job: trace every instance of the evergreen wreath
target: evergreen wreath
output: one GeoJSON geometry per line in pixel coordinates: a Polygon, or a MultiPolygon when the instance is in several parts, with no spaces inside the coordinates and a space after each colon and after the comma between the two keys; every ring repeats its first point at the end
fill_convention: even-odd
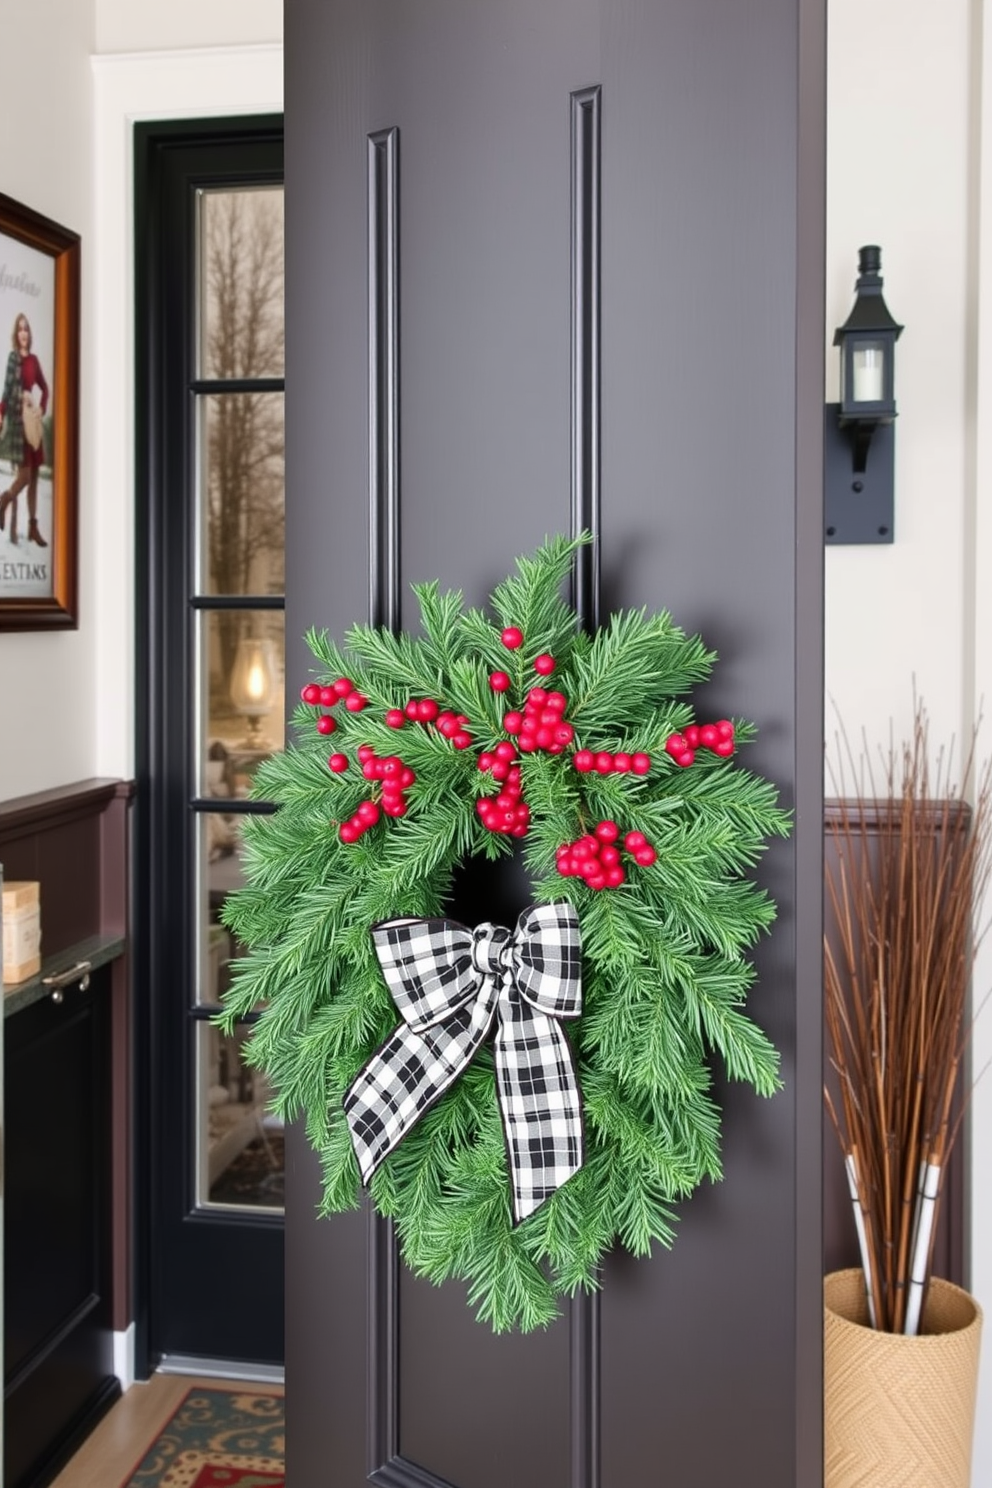
{"type": "Polygon", "coordinates": [[[548,1325],[561,1297],[597,1287],[597,1263],[616,1240],[637,1257],[674,1240],[675,1206],[704,1180],[721,1178],[720,1115],[707,1056],[717,1052],[729,1075],[768,1097],[779,1087],[777,1053],[743,1008],[755,971],[745,953],[774,919],[774,904],[748,877],[769,837],[789,833],[774,786],[741,767],[734,756],[756,731],[742,720],[696,723],[686,694],[710,675],[715,657],[664,613],[622,612],[590,636],[560,595],[578,543],[553,537],[492,593],[496,622],[432,582],[413,587],[421,610],[421,637],[353,625],[343,652],[321,631],[308,634],[317,670],[293,716],[298,742],[260,765],[252,793],[279,809],[244,819],[245,886],[227,900],[223,920],[248,951],[233,963],[222,1026],[262,1008],[250,1042],[249,1060],[267,1071],[277,1092],[275,1107],[287,1120],[302,1115],[323,1168],[322,1214],[356,1207],[361,1179],[342,1102],[353,1082],[397,1024],[396,1011],[369,930],[394,916],[439,917],[461,863],[511,854],[520,840],[535,905],[574,904],[582,940],[582,1017],[569,1026],[584,1107],[584,1165],[526,1220],[514,1223],[490,1042],[382,1162],[369,1183],[375,1208],[395,1222],[406,1264],[435,1283],[462,1277],[478,1316],[498,1331],[548,1325]]]}

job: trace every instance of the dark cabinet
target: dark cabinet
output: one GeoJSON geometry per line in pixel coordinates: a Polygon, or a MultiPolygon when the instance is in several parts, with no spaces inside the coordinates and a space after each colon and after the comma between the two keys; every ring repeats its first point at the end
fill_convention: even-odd
{"type": "Polygon", "coordinates": [[[8,1488],[42,1488],[120,1391],[112,1363],[111,1244],[110,967],[93,972],[87,988],[73,982],[57,999],[48,994],[5,1019],[4,1386],[4,1482],[8,1488]]]}

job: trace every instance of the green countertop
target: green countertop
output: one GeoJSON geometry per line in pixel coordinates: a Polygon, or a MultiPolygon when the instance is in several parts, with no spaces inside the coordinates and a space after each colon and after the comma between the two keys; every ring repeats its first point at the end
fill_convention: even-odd
{"type": "Polygon", "coordinates": [[[21,982],[3,986],[4,1017],[8,1017],[50,995],[52,988],[44,986],[44,978],[59,975],[80,962],[87,961],[93,971],[120,956],[125,948],[124,938],[106,935],[98,935],[83,940],[55,955],[44,959],[40,971],[21,982]]]}

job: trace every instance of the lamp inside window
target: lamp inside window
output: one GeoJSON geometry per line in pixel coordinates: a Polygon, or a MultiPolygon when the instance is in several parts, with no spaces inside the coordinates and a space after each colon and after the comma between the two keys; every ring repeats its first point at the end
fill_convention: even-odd
{"type": "Polygon", "coordinates": [[[261,746],[261,721],[271,711],[274,691],[275,673],[271,643],[267,640],[256,637],[242,637],[238,644],[230,685],[230,694],[233,705],[246,719],[248,731],[247,745],[255,750],[261,746]]]}

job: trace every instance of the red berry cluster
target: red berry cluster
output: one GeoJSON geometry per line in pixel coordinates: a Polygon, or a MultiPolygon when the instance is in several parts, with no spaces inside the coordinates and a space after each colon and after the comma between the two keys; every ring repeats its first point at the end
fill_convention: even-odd
{"type": "MultiPolygon", "coordinates": [[[[574,739],[574,729],[564,716],[568,703],[563,693],[536,686],[529,690],[523,712],[512,710],[504,714],[503,725],[508,735],[517,738],[520,753],[529,753],[543,750],[553,754],[561,754],[574,739]]],[[[540,676],[549,677],[555,668],[555,657],[543,652],[534,660],[534,668],[540,676]]],[[[501,670],[490,674],[489,685],[496,694],[506,692],[512,683],[509,675],[501,670]]],[[[507,649],[517,649],[523,642],[523,634],[517,627],[507,627],[500,636],[507,649]]]]}
{"type": "Polygon", "coordinates": [[[521,753],[545,751],[551,754],[562,754],[574,737],[574,729],[564,716],[568,701],[560,691],[548,691],[538,685],[528,691],[523,712],[511,711],[504,715],[503,725],[507,733],[517,738],[518,747],[521,753]]]}
{"type": "MultiPolygon", "coordinates": [[[[616,845],[620,836],[620,829],[613,820],[604,820],[596,826],[593,833],[585,835],[574,842],[561,845],[556,852],[557,870],[561,876],[582,877],[589,888],[596,890],[619,887],[625,880],[620,848],[616,845]]],[[[633,830],[625,834],[622,845],[638,865],[648,867],[656,861],[657,854],[642,832],[633,830]]]]}
{"type": "Polygon", "coordinates": [[[474,739],[466,727],[469,718],[463,714],[455,714],[448,710],[443,710],[433,698],[409,699],[403,709],[396,708],[388,710],[384,717],[387,725],[395,729],[402,728],[406,722],[434,723],[441,734],[452,741],[454,747],[461,750],[470,747],[474,739]]]}
{"type": "MultiPolygon", "coordinates": [[[[308,705],[332,708],[343,699],[347,710],[353,712],[362,711],[368,704],[368,699],[357,690],[351,680],[345,677],[340,677],[330,686],[320,686],[314,683],[308,684],[301,689],[301,700],[308,705]]],[[[335,731],[336,725],[334,718],[328,713],[322,713],[316,720],[317,733],[328,735],[335,731]]]]}
{"type": "Polygon", "coordinates": [[[688,726],[680,733],[673,733],[666,741],[665,750],[680,767],[689,767],[694,761],[696,750],[700,747],[709,749],[721,757],[728,757],[734,753],[735,744],[733,723],[728,720],[721,720],[714,724],[688,726]]]}
{"type": "Polygon", "coordinates": [[[515,747],[510,741],[499,741],[493,751],[481,753],[478,764],[481,771],[490,773],[502,786],[496,797],[480,797],[476,803],[477,812],[485,827],[491,832],[523,837],[527,833],[530,817],[529,807],[522,799],[521,774],[515,747]]]}
{"type": "Polygon", "coordinates": [[[612,753],[604,751],[577,750],[573,759],[575,769],[582,773],[594,772],[605,775],[611,773],[631,773],[645,776],[651,769],[651,760],[648,754],[640,752],[632,754],[624,752],[612,753]]]}
{"type": "MultiPolygon", "coordinates": [[[[408,808],[404,792],[416,781],[416,774],[396,755],[379,757],[371,745],[364,744],[358,748],[358,757],[366,780],[381,782],[381,813],[391,817],[403,817],[408,808]]],[[[371,798],[362,802],[350,820],[341,824],[339,834],[342,841],[348,843],[353,842],[380,819],[380,804],[371,798]]],[[[329,762],[331,769],[343,769],[347,767],[347,758],[337,754],[329,762]],[[336,760],[345,762],[335,766],[336,760]]]]}

